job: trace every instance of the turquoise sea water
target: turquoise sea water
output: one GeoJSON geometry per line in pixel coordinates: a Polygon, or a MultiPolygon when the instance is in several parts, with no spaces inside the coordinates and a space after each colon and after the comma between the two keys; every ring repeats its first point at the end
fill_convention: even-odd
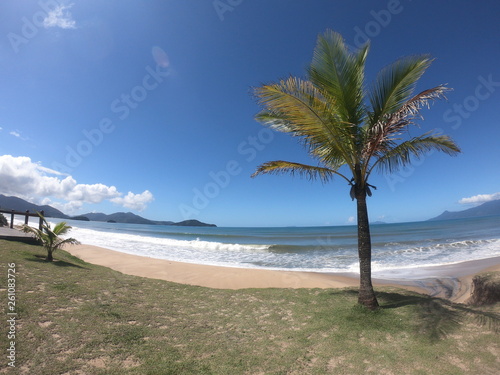
{"type": "MultiPolygon", "coordinates": [[[[239,267],[325,272],[358,272],[356,226],[312,227],[244,228],[185,227],[72,221],[68,220],[73,229],[69,234],[83,243],[107,248],[127,253],[156,258],[193,263],[239,267]]],[[[388,224],[376,224],[371,226],[373,254],[372,262],[375,273],[393,270],[455,263],[463,261],[488,258],[500,256],[500,216],[482,218],[388,224]]]]}

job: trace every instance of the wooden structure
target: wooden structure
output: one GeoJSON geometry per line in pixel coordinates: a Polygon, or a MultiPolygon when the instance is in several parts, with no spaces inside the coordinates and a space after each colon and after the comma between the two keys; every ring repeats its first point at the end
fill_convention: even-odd
{"type": "Polygon", "coordinates": [[[0,213],[10,214],[11,215],[10,224],[10,228],[13,228],[14,222],[14,216],[16,215],[20,215],[25,216],[25,225],[28,225],[29,219],[29,217],[38,217],[39,219],[39,229],[42,230],[43,221],[42,217],[44,216],[44,210],[40,211],[41,216],[37,213],[30,213],[29,210],[28,210],[24,212],[12,210],[4,210],[0,209],[0,213]]]}

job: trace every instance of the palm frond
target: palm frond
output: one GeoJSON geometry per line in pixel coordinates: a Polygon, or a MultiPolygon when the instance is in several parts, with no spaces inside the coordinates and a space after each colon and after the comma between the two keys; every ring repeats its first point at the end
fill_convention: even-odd
{"type": "Polygon", "coordinates": [[[353,164],[352,157],[352,149],[355,143],[351,124],[340,121],[338,114],[338,109],[335,101],[325,97],[311,82],[302,80],[298,78],[291,77],[276,83],[263,86],[255,89],[255,93],[265,110],[258,115],[257,120],[274,129],[289,133],[293,136],[299,137],[312,155],[319,158],[327,165],[343,163],[353,164]]]}
{"type": "Polygon", "coordinates": [[[73,238],[68,238],[64,239],[58,238],[58,240],[53,244],[53,248],[55,249],[59,249],[63,247],[64,245],[69,244],[77,245],[81,243],[77,240],[73,238]]]}
{"type": "Polygon", "coordinates": [[[23,225],[23,227],[22,229],[24,233],[29,233],[33,234],[37,236],[39,235],[41,231],[39,229],[33,228],[27,225],[23,225]]]}
{"type": "Polygon", "coordinates": [[[365,136],[363,152],[363,158],[369,163],[370,158],[375,155],[382,155],[394,147],[394,143],[410,125],[416,125],[416,118],[422,118],[419,111],[424,107],[429,107],[431,101],[444,98],[444,92],[451,90],[444,85],[440,85],[431,89],[424,90],[401,105],[399,109],[391,114],[379,119],[378,123],[369,124],[365,131],[365,136]]]}
{"type": "Polygon", "coordinates": [[[284,132],[288,132],[295,136],[308,136],[310,132],[320,129],[325,122],[338,111],[334,102],[327,103],[322,96],[320,91],[314,87],[311,82],[294,77],[290,77],[285,80],[281,80],[277,83],[264,85],[255,89],[254,93],[265,110],[258,115],[256,119],[276,130],[284,132]]]}
{"type": "Polygon", "coordinates": [[[434,150],[446,153],[451,156],[454,156],[461,152],[460,148],[457,145],[451,138],[445,135],[431,135],[429,132],[419,137],[415,137],[398,145],[387,151],[384,155],[380,156],[370,169],[369,175],[375,166],[376,166],[382,171],[391,173],[411,163],[413,157],[414,158],[418,159],[422,157],[427,153],[434,150]]]}
{"type": "Polygon", "coordinates": [[[436,100],[440,99],[445,98],[445,92],[452,90],[445,85],[440,85],[433,88],[425,90],[414,96],[403,104],[397,111],[391,114],[390,118],[394,118],[396,120],[399,118],[408,118],[412,119],[419,118],[423,118],[420,114],[420,110],[424,107],[430,108],[430,102],[436,100]]]}
{"type": "Polygon", "coordinates": [[[34,234],[33,235],[37,240],[41,242],[45,242],[47,240],[47,236],[43,231],[36,228],[33,228],[27,225],[23,225],[22,231],[23,230],[24,233],[34,234]]]}
{"type": "Polygon", "coordinates": [[[338,101],[338,112],[341,119],[345,122],[358,125],[362,123],[365,114],[364,107],[364,67],[369,47],[368,43],[356,52],[351,52],[344,42],[341,35],[328,29],[323,35],[319,35],[316,46],[314,50],[313,59],[308,71],[308,77],[312,83],[330,96],[338,101]]]}
{"type": "Polygon", "coordinates": [[[274,174],[278,175],[283,174],[288,174],[293,175],[297,174],[302,177],[306,177],[311,180],[319,179],[323,182],[327,182],[333,178],[336,175],[340,176],[348,181],[349,179],[336,171],[328,168],[308,165],[299,163],[283,161],[270,161],[272,162],[267,162],[259,166],[256,171],[251,177],[255,177],[261,174],[274,174]]]}
{"type": "Polygon", "coordinates": [[[378,75],[370,91],[370,101],[372,109],[371,124],[376,124],[383,118],[388,116],[397,111],[399,111],[403,104],[410,99],[417,83],[420,78],[431,64],[433,59],[426,55],[420,55],[418,56],[411,56],[399,59],[390,65],[382,69],[378,75]]]}
{"type": "Polygon", "coordinates": [[[274,112],[270,110],[263,110],[255,116],[255,119],[262,124],[263,124],[274,130],[286,133],[293,133],[293,127],[289,126],[289,122],[285,114],[281,113],[274,112]]]}
{"type": "Polygon", "coordinates": [[[402,104],[398,109],[382,118],[377,122],[369,124],[369,131],[373,133],[380,134],[386,137],[390,135],[400,133],[403,129],[411,124],[415,124],[414,122],[416,118],[422,118],[419,111],[424,107],[430,108],[430,102],[438,99],[445,98],[445,92],[451,90],[444,85],[440,85],[433,88],[425,90],[414,96],[402,104]]]}
{"type": "Polygon", "coordinates": [[[53,233],[57,236],[66,234],[68,231],[72,229],[72,227],[66,224],[68,223],[65,222],[61,222],[57,224],[56,224],[52,230],[53,233]]]}

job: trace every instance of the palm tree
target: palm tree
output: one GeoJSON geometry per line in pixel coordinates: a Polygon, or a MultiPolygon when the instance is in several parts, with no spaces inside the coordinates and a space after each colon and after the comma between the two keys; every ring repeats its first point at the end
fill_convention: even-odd
{"type": "Polygon", "coordinates": [[[259,166],[252,177],[262,174],[297,174],[326,182],[337,176],[344,179],[350,186],[350,197],[357,202],[358,250],[360,266],[360,283],[358,303],[374,310],[378,305],[371,281],[371,240],[367,208],[366,197],[372,195],[369,179],[375,169],[381,172],[394,172],[434,149],[450,155],[458,154],[460,150],[451,138],[431,132],[406,140],[402,139],[403,133],[420,118],[421,108],[442,97],[448,89],[443,84],[413,95],[417,82],[433,61],[428,55],[401,58],[380,71],[374,83],[367,89],[365,85],[364,68],[369,47],[368,43],[356,51],[350,51],[339,34],[328,29],[323,35],[319,35],[312,60],[307,72],[307,79],[292,77],[256,88],[254,92],[263,110],[255,117],[258,121],[271,128],[299,138],[312,158],[317,159],[318,165],[314,166],[280,160],[265,163],[259,166]]]}
{"type": "Polygon", "coordinates": [[[32,233],[38,241],[40,241],[42,245],[47,251],[47,256],[46,261],[53,261],[53,252],[58,249],[62,248],[66,244],[79,244],[79,241],[73,238],[69,238],[63,239],[59,236],[66,234],[72,227],[66,224],[66,222],[61,222],[55,225],[56,226],[52,229],[44,217],[39,213],[38,214],[43,221],[42,229],[33,228],[26,225],[23,226],[23,231],[26,233],[32,233]]]}

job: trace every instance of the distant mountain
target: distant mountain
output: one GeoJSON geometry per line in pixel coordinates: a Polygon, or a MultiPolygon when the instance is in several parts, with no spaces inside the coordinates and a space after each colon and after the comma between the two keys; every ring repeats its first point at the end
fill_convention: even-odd
{"type": "Polygon", "coordinates": [[[130,212],[126,213],[122,212],[117,212],[109,215],[102,213],[90,213],[79,215],[87,218],[91,221],[100,221],[104,222],[113,221],[117,223],[121,223],[144,224],[156,224],[152,221],[144,218],[140,216],[134,214],[130,212]]]}
{"type": "Polygon", "coordinates": [[[177,226],[199,226],[212,227],[216,227],[216,225],[214,224],[209,224],[203,223],[197,220],[187,220],[179,222],[170,224],[170,225],[177,226]]]}
{"type": "Polygon", "coordinates": [[[161,225],[184,226],[197,226],[216,227],[216,224],[209,224],[201,222],[197,220],[187,220],[179,222],[165,221],[155,221],[146,219],[140,216],[134,214],[130,212],[126,213],[122,212],[112,214],[108,215],[103,213],[89,213],[81,215],[83,217],[87,217],[91,221],[113,222],[118,223],[146,224],[151,225],[161,225]]]}
{"type": "Polygon", "coordinates": [[[457,219],[478,217],[493,216],[500,215],[500,200],[496,200],[492,201],[486,202],[479,206],[464,210],[455,212],[445,211],[440,215],[436,217],[428,220],[431,221],[442,220],[457,219]]]}
{"type": "Polygon", "coordinates": [[[0,209],[5,210],[25,211],[28,210],[32,213],[43,210],[46,217],[67,219],[82,220],[122,223],[138,224],[161,225],[192,226],[197,226],[216,227],[216,224],[208,224],[195,220],[187,220],[176,223],[171,221],[157,221],[149,220],[129,212],[119,212],[108,215],[103,213],[89,213],[72,217],[48,205],[41,206],[31,203],[19,198],[0,194],[0,209]]]}
{"type": "Polygon", "coordinates": [[[9,210],[21,211],[23,212],[28,210],[32,213],[39,211],[44,211],[44,215],[48,217],[68,219],[69,217],[60,211],[48,205],[40,206],[26,201],[20,198],[15,197],[11,196],[7,196],[0,194],[0,209],[5,210],[9,210]]]}
{"type": "Polygon", "coordinates": [[[76,217],[71,217],[71,220],[84,221],[89,221],[91,220],[84,216],[74,216],[76,217]]]}

